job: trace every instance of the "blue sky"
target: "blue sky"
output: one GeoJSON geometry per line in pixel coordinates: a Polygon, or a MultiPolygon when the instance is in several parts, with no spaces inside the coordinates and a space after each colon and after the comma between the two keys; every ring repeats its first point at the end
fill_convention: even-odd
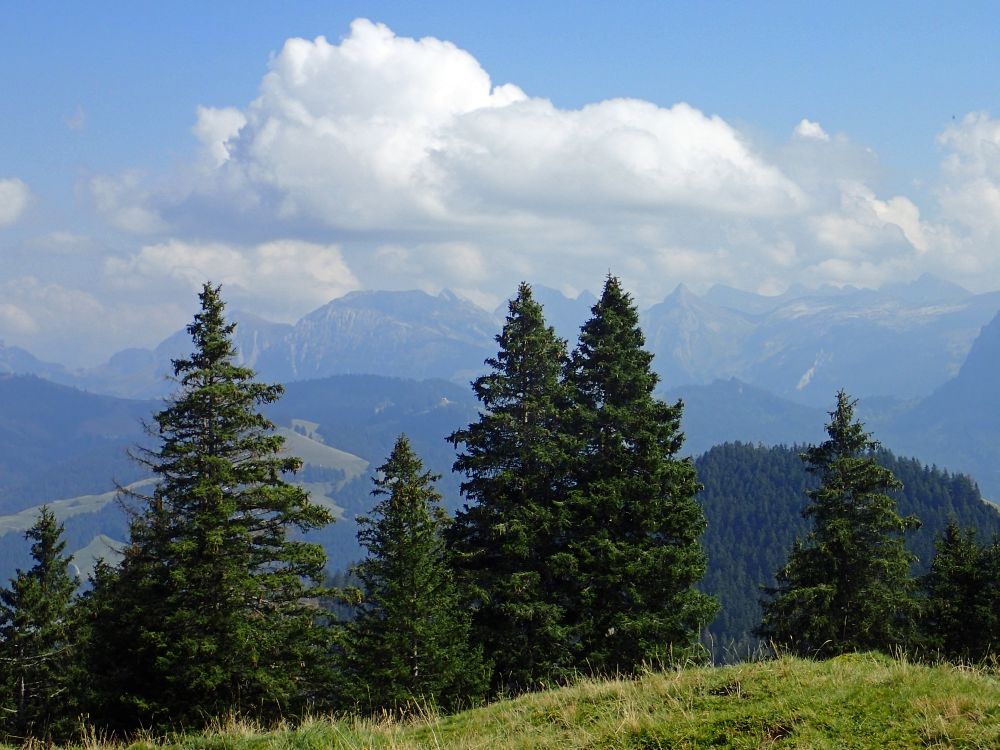
{"type": "Polygon", "coordinates": [[[0,105],[0,249],[6,257],[0,277],[0,337],[43,355],[79,362],[96,361],[122,345],[151,345],[189,316],[196,276],[208,274],[230,287],[235,304],[274,318],[293,319],[329,296],[360,288],[451,287],[488,307],[511,292],[519,276],[571,292],[597,285],[609,267],[647,304],[661,299],[680,281],[702,289],[717,281],[771,294],[794,282],[875,285],[929,271],[979,289],[1000,287],[1000,197],[1000,128],[993,119],[1000,96],[1000,13],[992,3],[619,3],[234,3],[8,3],[0,13],[4,90],[0,105]],[[445,50],[412,42],[427,37],[449,43],[445,50]],[[295,53],[284,44],[293,36],[309,41],[295,53]],[[302,268],[301,295],[291,273],[291,266],[302,268]],[[351,39],[367,61],[348,55],[351,39]],[[373,85],[384,101],[367,101],[373,85]],[[494,95],[488,86],[516,86],[494,95]]]}
{"type": "Polygon", "coordinates": [[[3,163],[45,174],[36,156],[56,148],[57,165],[95,163],[103,169],[165,164],[189,150],[192,113],[198,104],[244,104],[254,96],[268,59],[290,37],[343,36],[354,18],[365,17],[388,24],[399,35],[448,39],[474,54],[497,83],[513,81],[531,95],[547,97],[560,106],[574,107],[610,97],[631,96],[667,105],[682,101],[780,138],[804,116],[822,122],[828,131],[843,131],[876,149],[895,170],[912,175],[937,167],[935,138],[952,117],[993,107],[1000,97],[997,55],[1000,44],[1000,13],[994,3],[833,3],[634,2],[621,4],[565,2],[484,4],[461,2],[144,3],[140,2],[70,3],[36,2],[7,7],[3,38],[8,93],[2,109],[5,132],[3,163]],[[88,137],[71,138],[64,125],[82,107],[87,116],[88,137]]]}

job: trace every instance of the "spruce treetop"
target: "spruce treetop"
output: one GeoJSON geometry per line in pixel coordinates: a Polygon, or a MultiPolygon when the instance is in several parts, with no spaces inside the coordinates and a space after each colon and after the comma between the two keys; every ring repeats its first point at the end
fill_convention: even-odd
{"type": "MultiPolygon", "coordinates": [[[[864,424],[855,418],[856,399],[852,399],[842,388],[836,393],[837,405],[829,414],[830,420],[826,428],[828,439],[819,445],[808,448],[801,456],[808,470],[821,475],[832,467],[839,459],[863,457],[876,452],[881,445],[864,428],[864,424]]],[[[894,479],[888,480],[888,486],[896,487],[898,483],[894,479]]]]}
{"type": "Polygon", "coordinates": [[[62,536],[63,528],[49,507],[43,506],[35,522],[24,536],[33,541],[31,552],[34,565],[27,571],[18,570],[9,587],[0,589],[0,698],[8,711],[0,720],[0,727],[6,733],[20,739],[65,740],[72,734],[79,705],[74,683],[77,678],[75,662],[76,631],[71,604],[79,580],[69,573],[69,558],[64,553],[66,544],[62,536]]]}
{"type": "Polygon", "coordinates": [[[592,316],[582,327],[578,345],[573,355],[573,370],[586,367],[587,377],[576,376],[575,381],[583,396],[595,406],[606,402],[610,406],[626,404],[653,392],[660,379],[652,369],[653,354],[645,349],[645,337],[639,325],[638,312],[630,295],[624,290],[616,277],[608,275],[601,297],[592,309],[592,316]]]}

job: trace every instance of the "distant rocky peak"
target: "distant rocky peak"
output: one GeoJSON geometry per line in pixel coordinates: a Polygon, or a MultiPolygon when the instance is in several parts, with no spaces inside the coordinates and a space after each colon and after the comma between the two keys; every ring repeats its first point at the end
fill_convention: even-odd
{"type": "Polygon", "coordinates": [[[971,292],[957,284],[942,279],[930,273],[924,273],[912,281],[886,284],[879,291],[907,303],[916,304],[935,304],[964,301],[972,296],[971,292]]]}
{"type": "Polygon", "coordinates": [[[667,296],[666,300],[670,300],[677,304],[692,305],[702,302],[701,298],[697,295],[685,284],[682,282],[677,284],[673,291],[667,296]]]}

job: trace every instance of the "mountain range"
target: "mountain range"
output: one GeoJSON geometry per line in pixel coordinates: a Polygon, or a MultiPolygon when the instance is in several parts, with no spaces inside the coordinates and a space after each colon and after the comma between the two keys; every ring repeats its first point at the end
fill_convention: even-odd
{"type": "MultiPolygon", "coordinates": [[[[973,476],[988,497],[1000,498],[1000,393],[992,373],[1000,359],[1000,293],[976,294],[929,276],[876,291],[849,288],[795,289],[771,298],[717,285],[700,296],[683,286],[640,316],[661,382],[660,397],[684,401],[685,452],[695,457],[726,441],[792,445],[822,440],[827,410],[841,386],[860,399],[859,412],[876,437],[895,452],[973,476]]],[[[444,437],[475,418],[478,406],[467,383],[496,351],[495,337],[506,313],[506,305],[489,312],[447,291],[436,295],[416,292],[354,292],[322,306],[292,325],[272,322],[247,313],[233,312],[239,357],[265,380],[286,383],[286,394],[268,412],[307,463],[300,478],[316,496],[334,504],[349,523],[334,524],[330,547],[354,551],[352,517],[368,509],[371,472],[385,459],[398,433],[406,432],[431,471],[442,474],[441,488],[452,511],[459,505],[458,478],[450,473],[455,451],[444,437]]],[[[3,520],[46,502],[65,501],[65,508],[89,508],[66,521],[78,548],[121,537],[126,529],[110,500],[114,482],[129,483],[143,476],[125,450],[147,440],[142,427],[174,386],[168,378],[171,360],[191,352],[188,334],[180,330],[151,349],[124,349],[96,368],[82,371],[39,360],[23,349],[0,344],[0,533],[22,522],[3,520]]],[[[596,298],[585,292],[573,298],[540,286],[535,292],[550,322],[571,347],[596,298]]],[[[0,552],[0,568],[24,554],[0,552]]]]}
{"type": "MultiPolygon", "coordinates": [[[[909,400],[925,397],[957,375],[978,333],[1000,311],[1000,292],[976,294],[928,275],[907,284],[889,285],[878,291],[851,288],[791,289],[783,295],[768,297],[717,285],[699,297],[682,284],[661,302],[642,311],[641,321],[663,387],[703,385],[731,377],[800,404],[826,407],[839,387],[861,398],[886,397],[909,400]]],[[[292,324],[276,323],[242,311],[232,312],[241,359],[266,379],[285,383],[342,374],[373,374],[421,379],[441,378],[465,385],[484,368],[483,361],[495,351],[494,337],[502,325],[507,306],[489,312],[452,293],[362,291],[336,298],[292,324]]],[[[154,398],[170,392],[170,360],[187,353],[187,334],[180,330],[151,349],[126,349],[96,368],[74,371],[57,363],[43,362],[22,349],[0,345],[0,372],[28,373],[97,393],[133,398],[154,398]]],[[[540,286],[535,292],[556,332],[572,345],[596,298],[587,291],[573,298],[540,286]]]]}

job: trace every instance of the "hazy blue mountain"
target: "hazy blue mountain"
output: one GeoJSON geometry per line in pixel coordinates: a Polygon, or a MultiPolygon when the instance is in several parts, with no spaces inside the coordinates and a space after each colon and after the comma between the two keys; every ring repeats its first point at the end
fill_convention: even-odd
{"type": "Polygon", "coordinates": [[[433,296],[420,291],[398,292],[366,292],[350,293],[327,304],[302,318],[282,340],[262,353],[258,360],[258,370],[267,377],[285,381],[311,379],[335,374],[366,373],[423,379],[437,377],[464,382],[481,370],[493,347],[492,337],[500,325],[493,315],[447,291],[433,296]]]}
{"type": "Polygon", "coordinates": [[[891,283],[884,286],[880,289],[880,293],[894,297],[902,301],[918,305],[931,304],[956,303],[965,301],[974,295],[968,290],[956,284],[941,279],[929,273],[924,273],[915,280],[907,283],[891,283]]]}
{"type": "MultiPolygon", "coordinates": [[[[989,495],[1000,496],[991,416],[999,413],[989,374],[996,355],[989,328],[966,362],[972,342],[1000,307],[1000,293],[976,294],[927,275],[909,283],[890,285],[881,290],[793,288],[779,297],[763,297],[718,287],[701,298],[682,285],[641,317],[663,388],[691,387],[682,395],[689,404],[687,430],[692,452],[724,440],[795,442],[817,436],[837,389],[842,388],[861,400],[862,413],[879,438],[893,449],[975,475],[989,495]]],[[[449,399],[457,404],[486,358],[494,354],[501,318],[447,292],[434,296],[419,292],[366,292],[346,295],[310,313],[293,326],[268,322],[250,314],[235,312],[236,339],[242,359],[256,368],[264,380],[287,383],[344,373],[370,373],[418,378],[438,377],[460,385],[449,399]]],[[[88,390],[134,397],[160,397],[171,391],[170,360],[190,352],[187,333],[181,330],[151,350],[133,349],[120,352],[100,368],[79,374],[45,363],[14,347],[0,349],[0,359],[9,369],[38,370],[46,377],[70,382],[88,390]]],[[[586,292],[573,300],[552,289],[536,288],[550,321],[573,347],[579,325],[589,317],[593,297],[586,292]]],[[[38,497],[31,488],[19,484],[16,492],[38,497]]],[[[388,449],[396,435],[380,438],[388,449]]],[[[86,451],[83,441],[72,450],[86,451]]]]}
{"type": "Polygon", "coordinates": [[[51,499],[104,491],[113,487],[113,480],[128,481],[138,476],[139,470],[127,457],[125,451],[143,436],[141,419],[148,419],[154,403],[131,401],[92,394],[32,376],[0,376],[0,513],[7,513],[51,499]]]}
{"type": "Polygon", "coordinates": [[[703,296],[704,301],[720,307],[755,316],[766,314],[795,296],[782,295],[768,296],[734,288],[723,284],[714,284],[703,296]]]}
{"type": "Polygon", "coordinates": [[[1000,367],[1000,314],[980,331],[958,375],[890,423],[886,430],[886,441],[925,460],[973,474],[988,497],[1000,500],[1000,390],[996,375],[1000,367]]]}
{"type": "Polygon", "coordinates": [[[654,365],[665,386],[710,383],[716,379],[734,377],[800,403],[823,407],[839,387],[863,397],[891,396],[905,400],[926,396],[957,373],[978,331],[1000,308],[1000,293],[975,295],[958,286],[926,274],[909,283],[888,285],[877,292],[849,287],[812,290],[796,287],[781,295],[768,297],[717,285],[700,298],[681,285],[663,302],[648,309],[642,318],[648,344],[657,357],[654,365]]]}
{"type": "MultiPolygon", "coordinates": [[[[909,283],[888,285],[879,291],[828,287],[812,290],[796,286],[779,296],[766,297],[717,285],[700,297],[681,284],[666,299],[641,313],[644,330],[664,387],[709,383],[732,377],[802,404],[825,407],[838,387],[864,398],[891,396],[905,401],[925,397],[957,374],[978,331],[1000,310],[1000,292],[976,295],[927,274],[909,283]]],[[[273,323],[238,311],[236,342],[244,362],[254,366],[265,380],[289,382],[352,372],[416,378],[441,378],[464,384],[483,371],[483,361],[495,352],[495,337],[506,311],[505,303],[491,313],[446,291],[436,296],[417,291],[399,292],[355,292],[329,302],[291,325],[273,323]]],[[[135,398],[162,396],[172,388],[167,379],[172,358],[185,355],[190,347],[186,332],[179,331],[151,350],[131,349],[118,353],[102,366],[80,373],[39,362],[22,350],[0,357],[0,370],[28,372],[97,392],[135,398]]],[[[540,285],[535,291],[549,321],[573,348],[581,325],[589,318],[594,297],[586,291],[574,299],[540,285]]]]}
{"type": "MultiPolygon", "coordinates": [[[[985,496],[1000,501],[1000,390],[995,373],[1000,369],[1000,314],[979,333],[959,373],[924,399],[903,399],[892,397],[860,397],[859,415],[875,438],[898,455],[911,455],[927,463],[974,476],[985,496]]],[[[827,393],[826,403],[815,407],[795,402],[733,379],[705,385],[676,387],[660,392],[666,400],[683,399],[685,406],[683,427],[687,437],[685,452],[695,455],[711,446],[729,441],[758,442],[770,445],[814,442],[823,438],[822,430],[834,401],[834,388],[827,393]]]]}
{"type": "Polygon", "coordinates": [[[708,385],[686,385],[663,390],[656,395],[671,403],[681,399],[684,404],[682,427],[685,434],[683,453],[687,455],[698,455],[717,445],[728,442],[741,442],[750,444],[789,445],[821,441],[824,436],[825,412],[821,409],[796,403],[735,379],[716,381],[708,385]]]}
{"type": "Polygon", "coordinates": [[[397,437],[404,432],[429,470],[445,476],[446,504],[453,508],[458,504],[457,483],[448,477],[456,453],[445,438],[457,429],[468,424],[478,417],[478,404],[470,388],[439,379],[419,380],[367,375],[339,375],[321,379],[289,383],[282,398],[266,411],[277,424],[290,424],[295,418],[316,422],[316,429],[326,443],[364,458],[377,467],[387,458],[397,437]]]}
{"type": "MultiPolygon", "coordinates": [[[[337,374],[372,374],[416,378],[442,378],[465,384],[483,370],[483,361],[494,353],[494,336],[499,332],[506,304],[492,314],[446,290],[435,296],[419,291],[349,293],[309,313],[293,325],[274,323],[238,310],[230,316],[237,325],[235,340],[241,362],[255,368],[263,379],[284,382],[320,378],[337,374]]],[[[65,375],[62,380],[90,390],[134,399],[161,396],[170,392],[171,359],[188,355],[191,343],[185,330],[179,330],[152,350],[130,348],[114,355],[107,363],[80,374],[65,375]]],[[[552,289],[536,288],[552,324],[572,345],[596,298],[586,291],[573,300],[552,289]]]]}
{"type": "Polygon", "coordinates": [[[647,347],[656,354],[653,368],[660,376],[662,385],[667,387],[685,384],[704,384],[717,379],[737,376],[746,369],[746,342],[755,330],[755,324],[746,315],[713,304],[695,295],[682,283],[661,303],[654,306],[641,315],[641,324],[646,337],[647,347]]]}
{"type": "MultiPolygon", "coordinates": [[[[127,458],[126,449],[156,444],[142,427],[163,404],[157,400],[139,401],[96,395],[29,376],[0,376],[0,582],[28,561],[28,548],[22,537],[41,504],[49,503],[65,525],[69,551],[83,550],[80,561],[88,561],[111,540],[127,538],[127,523],[115,499],[115,482],[128,483],[143,478],[142,468],[127,458]]],[[[400,433],[406,433],[430,470],[444,475],[438,486],[452,511],[460,505],[459,478],[450,473],[456,451],[444,438],[477,417],[477,404],[470,389],[444,380],[421,381],[365,375],[346,375],[288,384],[285,396],[266,410],[286,439],[286,450],[304,459],[304,469],[296,476],[316,500],[334,508],[340,520],[314,536],[328,548],[334,568],[358,559],[354,515],[370,510],[373,468],[383,463],[400,433]]]]}
{"type": "Polygon", "coordinates": [[[973,295],[951,302],[913,303],[888,294],[860,291],[839,297],[803,297],[784,304],[762,317],[746,344],[752,363],[738,375],[741,379],[803,403],[823,406],[840,386],[859,396],[890,395],[904,399],[926,396],[957,373],[982,325],[991,319],[1000,307],[1000,293],[973,295]]]}
{"type": "MultiPolygon", "coordinates": [[[[894,396],[905,400],[927,395],[957,373],[979,329],[1000,310],[1000,293],[974,295],[963,288],[927,274],[909,283],[889,284],[879,291],[846,288],[792,289],[780,296],[766,297],[717,285],[701,299],[689,300],[686,317],[674,314],[682,325],[666,339],[672,343],[666,349],[653,347],[664,362],[657,365],[665,375],[665,383],[677,384],[678,376],[669,374],[671,364],[681,373],[681,382],[709,383],[714,377],[736,377],[790,399],[816,406],[825,405],[833,393],[841,387],[858,396],[894,396]],[[686,331],[697,330],[701,362],[694,355],[686,355],[669,337],[683,337],[686,331]],[[712,303],[709,309],[698,310],[697,303],[712,303]],[[727,324],[719,311],[727,311],[731,316],[727,324]]],[[[646,334],[653,341],[651,324],[646,334]]]]}
{"type": "Polygon", "coordinates": [[[825,285],[815,288],[806,287],[798,283],[792,285],[784,292],[778,295],[764,295],[739,289],[726,285],[716,283],[702,296],[706,302],[755,316],[760,316],[772,311],[783,305],[805,297],[826,299],[847,298],[858,295],[871,294],[871,290],[863,290],[849,285],[840,287],[825,285]]]}
{"type": "MultiPolygon", "coordinates": [[[[76,375],[72,384],[90,391],[109,394],[125,398],[143,399],[156,398],[169,394],[175,388],[169,377],[173,374],[172,360],[189,356],[192,350],[191,337],[184,328],[164,340],[153,349],[129,348],[116,353],[106,363],[76,375]]],[[[233,311],[229,319],[237,324],[234,340],[238,351],[238,361],[256,368],[262,353],[281,342],[291,329],[291,325],[269,322],[251,313],[233,311]]]]}
{"type": "Polygon", "coordinates": [[[69,383],[74,379],[74,375],[62,365],[40,360],[25,349],[15,346],[7,346],[0,340],[0,375],[22,374],[39,376],[55,382],[69,383]]]}

